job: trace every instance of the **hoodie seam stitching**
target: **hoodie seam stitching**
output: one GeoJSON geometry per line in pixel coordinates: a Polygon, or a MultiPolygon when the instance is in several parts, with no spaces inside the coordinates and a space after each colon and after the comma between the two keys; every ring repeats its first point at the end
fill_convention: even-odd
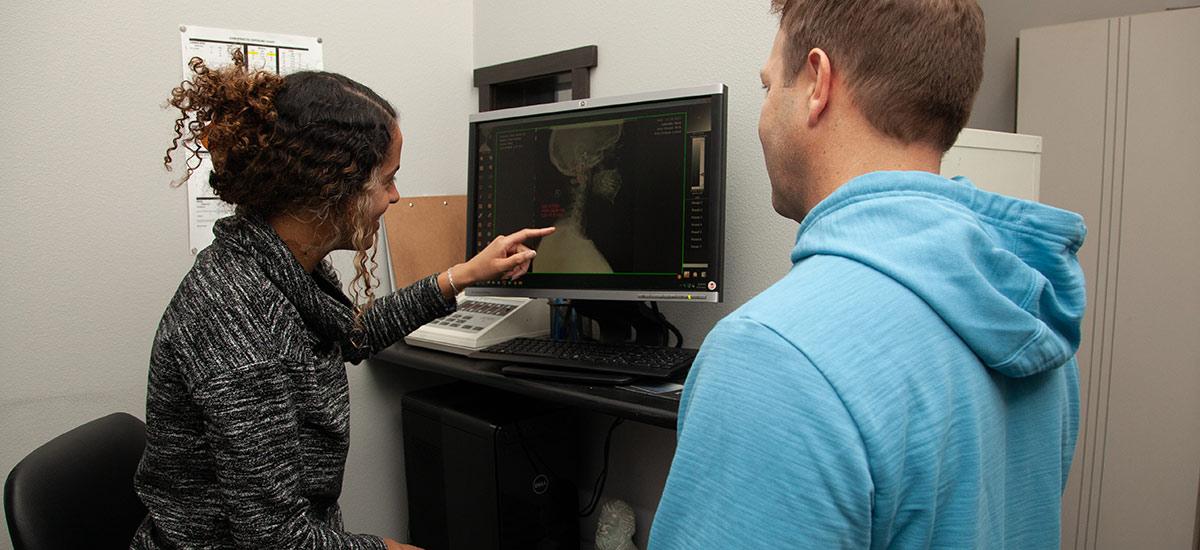
{"type": "MultiPolygon", "coordinates": [[[[738,318],[761,327],[777,337],[804,358],[814,371],[818,373],[827,386],[835,395],[853,424],[864,453],[867,457],[869,465],[873,463],[870,459],[870,450],[865,439],[862,427],[857,418],[852,412],[843,396],[829,379],[823,369],[818,366],[816,361],[793,341],[771,326],[755,318],[739,314],[738,318]]],[[[868,466],[868,473],[871,477],[871,486],[875,487],[874,471],[868,466]]],[[[874,500],[874,492],[871,499],[873,506],[874,500]]]]}
{"type": "Polygon", "coordinates": [[[989,368],[998,369],[1008,366],[1016,362],[1017,359],[1025,354],[1028,348],[1034,345],[1041,340],[1047,329],[1043,323],[1038,323],[1036,332],[1032,335],[1016,349],[1001,361],[994,365],[990,365],[989,368]]]}

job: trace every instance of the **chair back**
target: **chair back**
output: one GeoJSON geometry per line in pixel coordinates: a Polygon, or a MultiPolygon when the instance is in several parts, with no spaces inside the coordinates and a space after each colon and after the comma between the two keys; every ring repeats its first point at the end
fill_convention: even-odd
{"type": "Polygon", "coordinates": [[[15,550],[43,550],[77,548],[128,550],[134,533],[148,512],[134,490],[134,476],[145,447],[146,427],[142,421],[126,413],[114,413],[83,425],[61,435],[33,451],[11,470],[4,487],[4,504],[10,536],[15,550]]]}

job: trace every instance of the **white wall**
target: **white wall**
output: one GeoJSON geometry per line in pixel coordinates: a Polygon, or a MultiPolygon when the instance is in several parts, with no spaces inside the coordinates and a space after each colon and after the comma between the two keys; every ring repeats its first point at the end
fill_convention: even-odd
{"type": "MultiPolygon", "coordinates": [[[[193,258],[188,254],[185,191],[170,188],[160,160],[171,133],[172,114],[158,108],[179,77],[179,23],[323,37],[326,68],[357,78],[394,102],[403,113],[405,140],[401,193],[407,195],[457,194],[465,191],[465,116],[476,108],[472,68],[589,44],[599,45],[599,65],[592,75],[593,97],[722,81],[730,86],[726,303],[712,306],[680,305],[664,308],[695,346],[716,320],[784,274],[795,225],[771,212],[768,185],[755,130],[761,98],[757,73],[768,52],[775,27],[767,2],[497,0],[232,2],[177,3],[136,0],[108,3],[10,0],[0,8],[0,214],[0,438],[0,474],[35,446],[82,422],[119,409],[142,416],[149,345],[162,310],[193,258]]],[[[349,529],[403,538],[407,528],[398,422],[399,393],[438,379],[377,364],[350,368],[354,440],[342,502],[349,529]]],[[[984,82],[970,126],[1011,132],[1015,118],[1015,38],[1019,28],[1157,10],[1173,0],[1054,0],[1038,4],[982,0],[990,32],[984,82]]],[[[629,499],[638,510],[641,548],[673,452],[674,432],[628,422],[617,430],[608,494],[629,499]]],[[[606,421],[596,418],[596,436],[606,421]]]]}
{"type": "MultiPolygon", "coordinates": [[[[181,81],[179,24],[189,24],[323,37],[326,68],[359,79],[399,107],[406,139],[400,186],[404,194],[461,194],[465,180],[466,115],[476,104],[471,81],[471,1],[372,1],[200,2],[17,0],[0,3],[0,177],[0,387],[0,470],[4,475],[27,452],[61,432],[111,411],[125,411],[143,417],[147,362],[153,335],[164,307],[193,259],[188,250],[186,190],[172,188],[160,161],[171,136],[172,114],[160,108],[172,87],[181,81]]],[[[396,433],[387,432],[395,394],[369,368],[352,368],[354,439],[343,505],[350,529],[403,538],[407,527],[402,495],[397,497],[396,433]]],[[[0,534],[0,548],[11,548],[8,537],[0,534]]]]}

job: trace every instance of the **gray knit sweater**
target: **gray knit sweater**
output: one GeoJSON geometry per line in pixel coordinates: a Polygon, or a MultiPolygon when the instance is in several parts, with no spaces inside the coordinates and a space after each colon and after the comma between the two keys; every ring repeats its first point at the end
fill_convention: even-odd
{"type": "Polygon", "coordinates": [[[376,301],[363,318],[365,333],[352,336],[353,310],[330,267],[324,262],[310,275],[302,267],[272,228],[259,218],[238,215],[216,222],[214,244],[200,254],[165,312],[155,338],[149,369],[147,401],[147,447],[136,477],[137,490],[150,513],[133,540],[132,549],[384,549],[380,537],[344,533],[338,505],[349,441],[349,399],[345,361],[357,362],[392,343],[420,325],[452,311],[455,303],[444,299],[433,276],[376,301]],[[366,343],[366,349],[356,349],[348,338],[366,343]]]}

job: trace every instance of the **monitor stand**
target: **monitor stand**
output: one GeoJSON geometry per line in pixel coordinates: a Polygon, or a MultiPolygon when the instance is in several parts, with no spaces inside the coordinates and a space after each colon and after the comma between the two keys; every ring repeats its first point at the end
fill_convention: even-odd
{"type": "Polygon", "coordinates": [[[650,307],[646,302],[632,301],[572,300],[571,304],[579,314],[596,321],[600,330],[599,340],[603,342],[621,343],[630,342],[645,345],[666,346],[668,342],[668,324],[661,314],[650,307]]]}

